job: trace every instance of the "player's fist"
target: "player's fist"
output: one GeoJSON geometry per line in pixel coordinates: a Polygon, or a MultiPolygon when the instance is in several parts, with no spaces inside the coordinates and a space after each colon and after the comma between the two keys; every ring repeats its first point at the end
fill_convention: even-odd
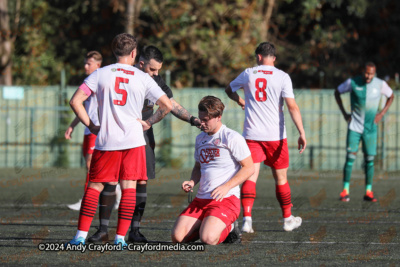
{"type": "Polygon", "coordinates": [[[346,113],[345,115],[344,113],[344,118],[346,121],[346,122],[350,123],[351,119],[351,114],[346,113]]]}
{"type": "Polygon", "coordinates": [[[73,130],[75,129],[70,126],[66,131],[64,136],[66,137],[64,138],[68,140],[71,139],[73,130]]]}
{"type": "Polygon", "coordinates": [[[246,109],[245,108],[245,100],[244,100],[241,98],[239,98],[239,100],[237,102],[240,107],[241,105],[242,110],[246,109]]]}
{"type": "Polygon", "coordinates": [[[194,182],[193,180],[189,181],[184,181],[182,184],[182,188],[186,193],[191,192],[193,192],[194,182]]]}
{"type": "Polygon", "coordinates": [[[146,131],[151,128],[151,125],[146,121],[140,120],[142,119],[136,119],[142,124],[143,130],[144,131],[146,131]]]}
{"type": "Polygon", "coordinates": [[[306,142],[307,144],[306,140],[305,135],[300,135],[299,139],[298,140],[298,149],[300,154],[304,151],[306,147],[306,142]]]}
{"type": "Polygon", "coordinates": [[[379,123],[382,119],[384,115],[381,113],[377,113],[375,117],[374,122],[375,124],[379,123]]]}

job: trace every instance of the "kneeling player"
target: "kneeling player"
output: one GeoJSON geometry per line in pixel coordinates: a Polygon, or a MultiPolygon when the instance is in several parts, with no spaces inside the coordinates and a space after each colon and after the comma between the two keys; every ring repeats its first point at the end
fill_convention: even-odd
{"type": "Polygon", "coordinates": [[[196,137],[195,156],[196,162],[192,172],[191,180],[183,182],[182,187],[185,192],[190,192],[199,181],[200,183],[196,197],[191,203],[180,215],[175,223],[171,236],[173,242],[186,242],[195,241],[200,237],[201,241],[207,244],[214,245],[224,242],[231,243],[240,242],[240,230],[233,225],[240,213],[240,185],[254,173],[254,167],[250,152],[243,137],[238,133],[226,127],[221,121],[224,105],[219,98],[208,96],[202,99],[198,106],[202,132],[196,137]]]}

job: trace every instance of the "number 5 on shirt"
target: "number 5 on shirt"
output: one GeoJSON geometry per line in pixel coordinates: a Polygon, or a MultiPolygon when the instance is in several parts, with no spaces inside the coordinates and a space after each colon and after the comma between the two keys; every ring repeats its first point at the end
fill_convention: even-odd
{"type": "Polygon", "coordinates": [[[114,105],[119,105],[123,106],[126,104],[127,96],[127,91],[124,89],[119,88],[121,82],[122,83],[129,83],[129,79],[120,77],[116,77],[115,86],[115,92],[118,94],[122,94],[122,100],[113,100],[114,105]]]}
{"type": "Polygon", "coordinates": [[[265,102],[267,99],[267,93],[265,90],[267,86],[267,80],[264,78],[257,78],[255,82],[255,86],[257,90],[256,89],[255,95],[255,99],[259,102],[265,102]]]}

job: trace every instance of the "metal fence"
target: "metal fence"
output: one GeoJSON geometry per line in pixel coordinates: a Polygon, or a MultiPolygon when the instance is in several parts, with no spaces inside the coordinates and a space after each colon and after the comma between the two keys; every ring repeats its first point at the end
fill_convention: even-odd
{"type": "MultiPolygon", "coordinates": [[[[65,140],[63,136],[66,129],[74,117],[73,113],[67,103],[77,87],[67,87],[63,88],[59,86],[39,87],[28,86],[19,88],[0,87],[0,167],[10,167],[19,170],[25,167],[41,168],[55,166],[84,167],[81,149],[84,128],[82,124],[76,127],[71,140],[65,140]]],[[[303,154],[299,155],[297,149],[298,132],[286,110],[285,112],[290,158],[290,169],[341,170],[346,156],[345,141],[346,143],[347,125],[338,108],[333,95],[333,90],[324,90],[295,90],[296,100],[301,110],[308,143],[307,148],[303,154]]],[[[194,163],[193,155],[195,138],[199,130],[169,114],[164,120],[154,126],[154,130],[156,141],[157,166],[192,167],[194,163]]],[[[396,92],[395,100],[384,119],[379,125],[378,142],[378,154],[376,158],[376,166],[382,170],[400,170],[400,160],[398,156],[400,137],[399,125],[400,105],[400,93],[396,92]]],[[[183,90],[173,90],[175,100],[197,117],[197,105],[202,96],[213,95],[221,98],[226,107],[223,117],[223,123],[229,127],[241,133],[243,128],[244,112],[233,101],[229,100],[222,89],[187,88],[183,90]]],[[[362,169],[363,158],[360,150],[354,169],[362,169]]],[[[346,107],[349,111],[349,95],[342,95],[346,107]]]]}

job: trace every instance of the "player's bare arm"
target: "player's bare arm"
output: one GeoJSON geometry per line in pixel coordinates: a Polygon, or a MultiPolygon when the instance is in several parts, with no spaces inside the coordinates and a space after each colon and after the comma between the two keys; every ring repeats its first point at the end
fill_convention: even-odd
{"type": "Polygon", "coordinates": [[[229,98],[236,102],[239,106],[241,106],[244,111],[245,105],[245,100],[240,97],[236,92],[232,92],[232,89],[230,85],[229,84],[225,90],[225,91],[229,98]]]}
{"type": "Polygon", "coordinates": [[[76,115],[83,124],[89,128],[89,129],[92,133],[97,135],[100,128],[100,126],[98,126],[94,125],[92,121],[91,121],[87,112],[83,104],[84,101],[89,97],[83,90],[78,88],[76,92],[74,94],[70,101],[70,105],[76,115]]]}
{"type": "Polygon", "coordinates": [[[300,155],[305,149],[306,147],[306,138],[301,115],[300,110],[294,98],[284,98],[286,102],[288,109],[289,112],[293,121],[299,132],[298,147],[300,155]]]}
{"type": "Polygon", "coordinates": [[[73,121],[72,121],[70,125],[67,129],[65,133],[65,137],[67,140],[71,139],[73,130],[80,121],[78,117],[75,117],[73,121]]]}
{"type": "Polygon", "coordinates": [[[172,98],[170,99],[173,107],[171,111],[172,114],[176,117],[184,121],[191,123],[192,126],[200,126],[201,123],[199,119],[194,117],[182,106],[172,98]],[[192,119],[193,121],[193,122],[191,121],[192,119]]]}
{"type": "Polygon", "coordinates": [[[240,170],[236,173],[236,175],[229,180],[229,181],[222,185],[218,187],[211,193],[211,197],[217,201],[222,201],[223,199],[231,189],[241,184],[245,181],[252,175],[254,174],[255,170],[252,158],[251,156],[250,156],[240,161],[241,166],[242,166],[240,170]]]}
{"type": "Polygon", "coordinates": [[[182,188],[186,193],[191,192],[193,192],[193,189],[194,187],[200,180],[201,175],[200,164],[199,162],[196,162],[194,167],[193,168],[190,181],[184,181],[182,184],[182,188]]]}
{"type": "Polygon", "coordinates": [[[172,109],[172,104],[169,98],[165,95],[163,95],[158,99],[156,103],[159,107],[155,113],[147,120],[143,123],[142,123],[144,131],[148,130],[152,125],[162,120],[172,109]]]}
{"type": "Polygon", "coordinates": [[[351,114],[347,113],[344,108],[342,100],[340,96],[340,94],[338,90],[336,88],[334,95],[335,93],[335,98],[341,112],[342,112],[343,116],[347,122],[350,122],[351,118],[351,114]]]}
{"type": "Polygon", "coordinates": [[[379,123],[382,120],[383,116],[384,116],[391,105],[394,99],[394,94],[392,94],[387,100],[384,107],[381,111],[376,114],[374,121],[375,123],[379,123]]]}

